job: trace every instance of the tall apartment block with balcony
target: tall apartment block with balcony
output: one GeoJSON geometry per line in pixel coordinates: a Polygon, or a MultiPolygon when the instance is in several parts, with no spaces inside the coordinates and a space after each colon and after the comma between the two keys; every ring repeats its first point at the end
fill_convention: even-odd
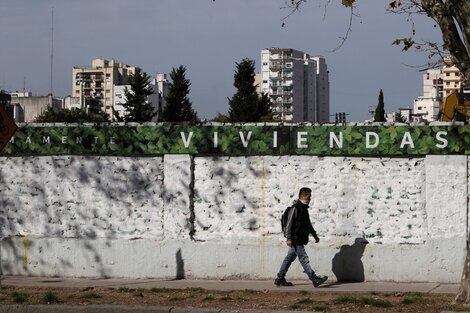
{"type": "Polygon", "coordinates": [[[329,122],[329,84],[328,71],[324,57],[312,57],[304,52],[288,48],[270,48],[261,50],[261,92],[269,95],[272,103],[272,109],[281,120],[285,122],[329,122]]]}
{"type": "Polygon", "coordinates": [[[91,67],[73,67],[72,76],[72,97],[78,97],[82,108],[94,111],[102,110],[111,117],[113,116],[114,88],[115,85],[127,85],[128,76],[135,73],[135,67],[120,63],[114,60],[94,59],[91,67]]]}
{"type": "Polygon", "coordinates": [[[454,91],[459,91],[461,87],[461,77],[460,72],[457,67],[453,64],[452,59],[446,58],[442,67],[438,69],[431,69],[426,71],[423,75],[423,95],[414,100],[414,115],[416,119],[420,120],[420,119],[431,122],[436,120],[438,115],[441,102],[454,91]]]}

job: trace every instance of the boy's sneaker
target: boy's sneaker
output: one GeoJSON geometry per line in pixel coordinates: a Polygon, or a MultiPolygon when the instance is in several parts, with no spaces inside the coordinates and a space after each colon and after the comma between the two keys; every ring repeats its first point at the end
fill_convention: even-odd
{"type": "Polygon", "coordinates": [[[318,287],[325,282],[328,278],[327,276],[318,276],[313,279],[312,280],[313,285],[316,289],[318,287]]]}
{"type": "Polygon", "coordinates": [[[279,277],[275,279],[274,284],[278,286],[293,286],[293,285],[291,282],[287,282],[285,278],[279,278],[279,277]]]}

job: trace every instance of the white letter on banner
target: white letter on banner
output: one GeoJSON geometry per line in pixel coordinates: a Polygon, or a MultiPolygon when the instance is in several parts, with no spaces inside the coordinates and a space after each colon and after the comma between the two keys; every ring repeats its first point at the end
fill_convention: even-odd
{"type": "Polygon", "coordinates": [[[378,134],[374,132],[366,132],[366,148],[376,148],[379,144],[380,141],[379,138],[378,134]],[[370,141],[372,135],[375,139],[375,143],[374,144],[370,144],[370,141]]]}
{"type": "Polygon", "coordinates": [[[214,148],[217,148],[218,146],[218,132],[214,132],[214,136],[213,140],[214,144],[214,148]]]}
{"type": "Polygon", "coordinates": [[[275,131],[273,133],[273,148],[277,148],[278,144],[278,133],[279,132],[275,131]]]}
{"type": "Polygon", "coordinates": [[[239,135],[241,140],[244,147],[247,148],[252,135],[252,131],[249,131],[248,134],[247,138],[245,139],[243,132],[239,132],[239,135]]]}
{"type": "Polygon", "coordinates": [[[181,137],[183,141],[185,149],[186,148],[188,148],[190,144],[193,134],[193,132],[191,132],[190,131],[189,136],[187,139],[184,132],[180,132],[181,137]]]}
{"type": "Polygon", "coordinates": [[[405,133],[402,140],[400,147],[401,149],[404,148],[405,145],[409,145],[412,149],[413,148],[415,147],[414,144],[413,140],[412,140],[410,132],[405,132],[405,133]]]}
{"type": "Polygon", "coordinates": [[[67,142],[67,136],[62,136],[62,144],[66,144],[67,142]]]}
{"type": "Polygon", "coordinates": [[[43,143],[50,143],[50,136],[46,137],[43,136],[43,143]]]}
{"type": "Polygon", "coordinates": [[[31,140],[29,136],[28,136],[25,141],[25,143],[31,144],[31,140]]]}
{"type": "Polygon", "coordinates": [[[448,140],[446,138],[440,137],[442,136],[446,136],[447,134],[447,132],[445,131],[441,131],[436,133],[436,139],[442,144],[436,144],[436,147],[442,149],[447,147],[448,145],[448,140]]]}
{"type": "Polygon", "coordinates": [[[15,139],[14,135],[12,138],[11,136],[10,143],[13,144],[14,144],[15,140],[15,139]]]}
{"type": "Polygon", "coordinates": [[[307,141],[307,138],[302,137],[308,135],[308,132],[298,132],[297,135],[297,148],[308,148],[308,146],[305,142],[307,141]]]}
{"type": "Polygon", "coordinates": [[[115,137],[111,137],[110,140],[110,144],[113,144],[114,146],[115,142],[115,137]]]}
{"type": "Polygon", "coordinates": [[[334,142],[335,142],[339,149],[343,148],[343,134],[341,131],[339,134],[339,140],[337,137],[335,133],[334,132],[330,132],[330,148],[333,148],[334,142]]]}
{"type": "Polygon", "coordinates": [[[76,144],[80,144],[78,143],[82,144],[82,137],[76,137],[76,144]]]}

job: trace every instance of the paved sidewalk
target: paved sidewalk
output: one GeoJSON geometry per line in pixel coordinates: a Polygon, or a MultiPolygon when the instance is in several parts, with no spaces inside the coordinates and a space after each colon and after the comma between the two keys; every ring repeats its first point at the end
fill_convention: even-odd
{"type": "Polygon", "coordinates": [[[319,288],[314,288],[310,282],[306,280],[298,281],[292,281],[295,285],[291,287],[278,287],[273,284],[273,280],[191,280],[187,279],[179,280],[149,279],[114,279],[72,278],[56,278],[34,277],[12,276],[3,276],[1,279],[1,286],[29,286],[44,287],[75,288],[97,287],[108,288],[115,288],[124,287],[137,289],[142,288],[148,289],[153,288],[168,288],[172,289],[201,288],[209,290],[243,290],[248,289],[252,290],[287,291],[312,290],[320,292],[412,292],[432,293],[457,294],[460,284],[420,283],[371,282],[355,283],[338,283],[334,281],[328,281],[319,288]]]}

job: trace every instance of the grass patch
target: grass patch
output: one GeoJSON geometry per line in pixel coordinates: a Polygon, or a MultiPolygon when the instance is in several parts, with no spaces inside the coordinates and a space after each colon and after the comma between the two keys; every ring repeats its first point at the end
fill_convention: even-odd
{"type": "Polygon", "coordinates": [[[301,290],[298,292],[302,295],[307,295],[309,292],[305,290],[301,290]]]}
{"type": "Polygon", "coordinates": [[[423,304],[427,302],[422,293],[416,292],[412,293],[410,293],[406,294],[405,298],[400,302],[403,304],[408,305],[416,303],[421,304],[423,304]]]}
{"type": "Polygon", "coordinates": [[[47,291],[42,298],[42,301],[45,303],[49,304],[58,303],[59,301],[58,297],[57,296],[54,292],[50,291],[47,291]]]}
{"type": "Polygon", "coordinates": [[[324,312],[329,310],[330,309],[326,303],[319,303],[317,304],[312,306],[311,309],[313,311],[322,311],[324,312]]]}
{"type": "Polygon", "coordinates": [[[143,293],[144,292],[147,290],[143,288],[139,288],[135,291],[143,293]]]}
{"type": "Polygon", "coordinates": [[[289,307],[292,309],[300,309],[301,307],[301,306],[297,304],[294,304],[289,307]]]}
{"type": "Polygon", "coordinates": [[[305,298],[300,300],[295,304],[312,304],[315,302],[311,299],[309,298],[305,298]]]}
{"type": "Polygon", "coordinates": [[[342,296],[340,297],[339,297],[334,300],[334,304],[342,304],[351,303],[356,304],[360,303],[360,300],[358,298],[350,296],[342,296]]]}
{"type": "Polygon", "coordinates": [[[405,305],[409,305],[415,303],[415,301],[411,298],[405,298],[400,302],[405,305]]]}
{"type": "Polygon", "coordinates": [[[350,296],[343,296],[335,299],[334,302],[336,304],[344,304],[348,303],[357,304],[369,305],[371,306],[385,308],[392,307],[393,305],[390,301],[386,300],[375,299],[362,297],[363,298],[358,298],[350,296]]]}
{"type": "Polygon", "coordinates": [[[102,296],[94,292],[90,292],[92,291],[88,292],[87,292],[81,295],[80,298],[87,299],[98,299],[102,298],[102,296]]]}
{"type": "Polygon", "coordinates": [[[203,298],[203,301],[211,301],[215,300],[214,296],[210,294],[208,295],[203,298]]]}
{"type": "Polygon", "coordinates": [[[255,290],[250,289],[246,289],[245,288],[244,293],[251,294],[255,294],[258,292],[255,290]]]}
{"type": "Polygon", "coordinates": [[[204,288],[196,287],[192,287],[190,288],[186,288],[186,290],[193,292],[201,292],[205,290],[204,288]]]}
{"type": "Polygon", "coordinates": [[[229,296],[226,296],[219,298],[219,300],[226,301],[234,300],[233,299],[233,298],[229,296]]]}
{"type": "Polygon", "coordinates": [[[129,288],[125,287],[120,287],[116,290],[119,292],[128,292],[129,290],[129,288]]]}
{"type": "Polygon", "coordinates": [[[24,293],[18,292],[13,292],[12,295],[12,301],[16,303],[24,303],[27,299],[28,295],[24,293]]]}
{"type": "Polygon", "coordinates": [[[386,300],[377,299],[367,298],[361,298],[361,302],[366,305],[370,305],[375,307],[386,308],[392,307],[393,305],[390,301],[386,300]]]}
{"type": "Polygon", "coordinates": [[[152,288],[149,290],[153,293],[162,293],[170,291],[166,288],[152,288]]]}

